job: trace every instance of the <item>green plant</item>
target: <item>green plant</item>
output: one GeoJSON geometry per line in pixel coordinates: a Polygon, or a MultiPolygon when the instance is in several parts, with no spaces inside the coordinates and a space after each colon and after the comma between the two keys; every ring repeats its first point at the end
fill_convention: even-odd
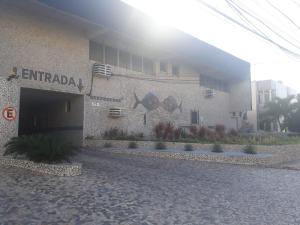
{"type": "Polygon", "coordinates": [[[193,145],[191,144],[185,144],[184,149],[186,151],[193,151],[193,145]]]}
{"type": "Polygon", "coordinates": [[[219,143],[215,143],[212,148],[212,152],[218,153],[222,153],[223,152],[223,148],[222,147],[219,143]]]}
{"type": "Polygon", "coordinates": [[[26,135],[18,137],[13,138],[5,144],[5,150],[4,155],[13,155],[15,156],[22,155],[32,161],[37,162],[53,163],[54,162],[68,161],[69,157],[75,153],[71,145],[60,139],[56,137],[45,135],[37,134],[39,135],[26,135]]]}
{"type": "Polygon", "coordinates": [[[162,139],[163,137],[165,126],[166,125],[162,122],[160,122],[156,125],[155,125],[154,129],[155,135],[157,139],[162,139]]]}
{"type": "Polygon", "coordinates": [[[163,142],[156,142],[155,145],[155,149],[159,150],[163,150],[168,148],[167,147],[165,143],[163,142]]]}
{"type": "Polygon", "coordinates": [[[224,138],[225,134],[225,126],[221,124],[217,124],[215,128],[215,131],[218,136],[218,137],[223,138],[224,138]]]}
{"type": "Polygon", "coordinates": [[[134,149],[138,148],[138,146],[137,142],[129,142],[128,147],[129,148],[134,149]]]}
{"type": "Polygon", "coordinates": [[[104,143],[103,147],[106,148],[110,148],[114,145],[111,144],[113,143],[108,142],[104,143]]]}
{"type": "Polygon", "coordinates": [[[248,145],[243,149],[244,153],[249,154],[257,154],[257,152],[255,146],[251,145],[248,145]]]}

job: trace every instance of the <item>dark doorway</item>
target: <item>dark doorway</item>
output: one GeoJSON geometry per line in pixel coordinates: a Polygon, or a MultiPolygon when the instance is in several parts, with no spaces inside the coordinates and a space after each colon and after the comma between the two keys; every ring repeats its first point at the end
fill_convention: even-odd
{"type": "Polygon", "coordinates": [[[81,144],[83,128],[83,119],[84,101],[82,95],[71,94],[67,93],[34,89],[26,88],[21,88],[20,101],[19,133],[19,135],[26,135],[39,133],[48,134],[55,134],[67,139],[76,145],[81,144]]]}

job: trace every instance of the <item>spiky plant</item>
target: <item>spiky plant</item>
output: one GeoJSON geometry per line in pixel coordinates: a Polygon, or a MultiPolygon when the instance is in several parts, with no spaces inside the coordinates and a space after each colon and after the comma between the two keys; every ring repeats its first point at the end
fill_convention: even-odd
{"type": "Polygon", "coordinates": [[[67,143],[61,139],[56,137],[46,135],[42,135],[26,135],[12,138],[11,140],[6,143],[4,155],[11,155],[16,156],[20,155],[24,156],[30,160],[36,162],[40,162],[51,163],[55,162],[68,161],[70,156],[74,154],[74,148],[72,148],[70,144],[67,143]]]}

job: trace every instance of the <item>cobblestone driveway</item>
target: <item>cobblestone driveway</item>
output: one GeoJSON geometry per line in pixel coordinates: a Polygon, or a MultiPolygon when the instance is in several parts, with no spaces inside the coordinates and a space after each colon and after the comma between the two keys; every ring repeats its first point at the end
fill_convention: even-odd
{"type": "Polygon", "coordinates": [[[189,161],[121,156],[98,152],[88,151],[79,154],[84,168],[82,177],[60,177],[46,176],[19,169],[0,167],[0,224],[28,224],[32,225],[39,224],[120,224],[124,225],[171,224],[187,225],[192,224],[210,224],[241,225],[245,224],[296,225],[300,224],[300,172],[287,170],[258,168],[189,161]]]}

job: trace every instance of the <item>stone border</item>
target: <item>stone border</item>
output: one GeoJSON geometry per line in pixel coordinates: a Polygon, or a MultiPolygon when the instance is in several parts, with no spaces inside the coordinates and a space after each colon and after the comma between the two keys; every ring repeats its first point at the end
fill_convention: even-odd
{"type": "MultiPolygon", "coordinates": [[[[272,155],[269,157],[257,157],[256,155],[234,156],[225,156],[221,153],[215,154],[193,154],[193,152],[184,152],[186,151],[178,152],[165,152],[161,150],[155,150],[154,147],[155,141],[137,141],[140,150],[136,150],[128,149],[128,143],[132,141],[118,140],[98,140],[85,140],[85,146],[90,147],[100,147],[102,148],[104,143],[109,142],[113,144],[113,148],[109,149],[102,149],[101,150],[119,154],[126,154],[142,156],[155,157],[167,158],[180,159],[193,160],[215,162],[229,163],[236,164],[257,165],[270,166],[285,163],[294,160],[300,160],[300,145],[274,145],[270,146],[264,145],[258,145],[256,146],[258,153],[269,153],[272,155]],[[154,149],[152,150],[142,150],[141,148],[154,149]]],[[[240,152],[246,145],[238,145],[222,144],[224,151],[240,152]]],[[[170,149],[184,149],[184,145],[187,143],[171,142],[165,142],[169,150],[170,149]]],[[[191,143],[196,149],[211,149],[213,144],[191,143]]]]}
{"type": "Polygon", "coordinates": [[[61,176],[76,176],[81,175],[82,165],[78,163],[74,164],[55,164],[37,163],[27,160],[22,159],[4,158],[0,158],[0,165],[16,167],[30,170],[32,171],[50,175],[61,176]]]}
{"type": "Polygon", "coordinates": [[[277,159],[273,156],[265,157],[256,157],[256,155],[234,156],[226,156],[221,153],[207,154],[204,153],[200,154],[193,154],[193,152],[173,152],[161,150],[152,150],[154,151],[134,149],[136,150],[127,149],[107,148],[103,148],[99,151],[107,152],[115,154],[124,154],[129,155],[149,157],[160,158],[165,158],[185,160],[201,161],[210,162],[227,163],[231,164],[254,165],[265,165],[265,166],[269,165],[277,159]]]}

